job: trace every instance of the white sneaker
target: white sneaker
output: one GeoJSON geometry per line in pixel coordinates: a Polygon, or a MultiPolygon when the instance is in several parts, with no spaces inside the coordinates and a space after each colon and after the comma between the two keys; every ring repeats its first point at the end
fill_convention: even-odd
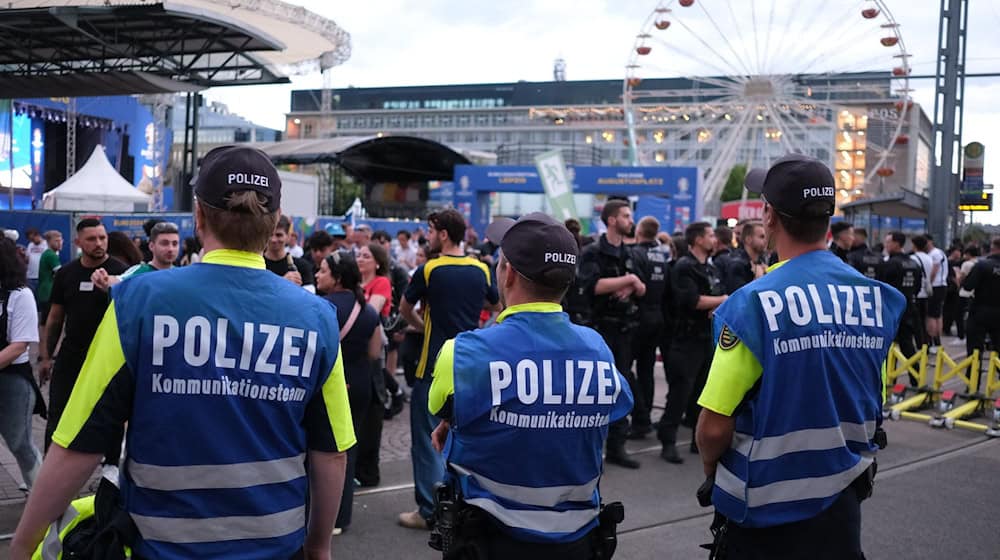
{"type": "Polygon", "coordinates": [[[929,350],[929,354],[934,355],[936,355],[938,352],[938,347],[936,346],[930,346],[928,352],[929,350]]]}

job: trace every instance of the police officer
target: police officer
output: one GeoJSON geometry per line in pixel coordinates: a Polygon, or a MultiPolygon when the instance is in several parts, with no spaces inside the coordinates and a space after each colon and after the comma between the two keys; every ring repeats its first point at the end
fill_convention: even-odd
{"type": "Polygon", "coordinates": [[[970,355],[975,349],[984,350],[986,334],[990,336],[994,349],[1000,349],[1000,237],[992,239],[990,255],[979,260],[962,283],[962,288],[967,291],[974,291],[974,298],[970,307],[967,328],[967,350],[970,355]]]}
{"type": "Polygon", "coordinates": [[[657,348],[663,343],[664,329],[664,318],[662,302],[666,285],[667,263],[667,255],[656,239],[660,224],[654,217],[648,216],[641,219],[636,228],[637,243],[630,248],[637,271],[646,288],[645,295],[638,300],[639,316],[639,326],[635,333],[633,343],[638,392],[642,395],[635,400],[637,404],[632,415],[632,422],[629,438],[640,439],[652,431],[651,408],[654,391],[654,372],[657,348]]]}
{"type": "MultiPolygon", "coordinates": [[[[583,560],[594,558],[595,538],[613,536],[613,526],[600,513],[599,483],[602,472],[602,450],[609,423],[626,416],[633,406],[628,381],[617,371],[614,354],[595,331],[572,323],[558,304],[574,277],[578,250],[576,240],[564,226],[546,214],[532,213],[517,221],[501,218],[488,227],[487,236],[501,245],[497,276],[501,300],[505,307],[494,327],[463,333],[445,343],[436,362],[428,409],[443,420],[433,434],[434,446],[444,452],[450,483],[467,509],[457,517],[466,521],[444,539],[456,543],[445,557],[459,559],[583,560]]],[[[438,516],[435,525],[440,531],[451,531],[453,523],[438,516]]],[[[611,558],[606,548],[601,558],[611,558]]]]}
{"type": "Polygon", "coordinates": [[[715,478],[710,497],[718,515],[714,527],[717,557],[729,559],[760,558],[863,559],[860,538],[860,502],[870,494],[876,440],[881,444],[876,428],[881,419],[883,386],[881,368],[906,303],[903,295],[888,285],[865,278],[826,249],[825,238],[835,199],[834,178],[825,164],[800,154],[781,158],[768,170],[755,170],[747,175],[746,188],[764,195],[764,223],[782,261],[763,277],[734,294],[714,312],[718,344],[707,385],[699,400],[703,407],[696,434],[706,475],[715,478]]]}
{"type": "MultiPolygon", "coordinates": [[[[602,210],[601,219],[607,227],[607,232],[596,242],[586,246],[581,253],[578,271],[578,289],[590,295],[592,305],[591,324],[601,335],[614,354],[616,367],[626,376],[636,399],[641,399],[641,393],[636,390],[635,378],[630,369],[632,361],[632,339],[637,325],[637,299],[645,295],[646,287],[636,272],[632,255],[624,243],[624,239],[631,234],[634,225],[631,207],[627,201],[614,199],[608,201],[602,210]]],[[[623,418],[610,428],[607,443],[607,462],[628,468],[639,468],[639,462],[628,456],[625,450],[625,443],[629,427],[627,418],[623,418]]]]}
{"type": "MultiPolygon", "coordinates": [[[[877,268],[877,279],[895,288],[903,294],[907,304],[896,334],[895,340],[904,356],[909,357],[915,355],[919,329],[921,328],[918,309],[917,294],[922,283],[923,273],[921,265],[905,254],[903,248],[906,242],[906,236],[901,231],[887,233],[884,239],[884,248],[889,258],[877,268]]],[[[910,374],[911,384],[916,385],[916,378],[910,374]]]]}
{"type": "Polygon", "coordinates": [[[740,247],[732,252],[729,259],[725,263],[725,271],[720,271],[724,284],[726,294],[731,294],[741,287],[766,273],[767,265],[767,241],[763,225],[759,222],[749,221],[742,224],[740,238],[741,238],[740,247]]]}
{"type": "MultiPolygon", "coordinates": [[[[720,278],[708,259],[715,245],[715,234],[708,222],[695,222],[685,229],[685,238],[689,251],[672,265],[670,273],[671,298],[675,320],[665,369],[669,388],[664,411],[659,424],[657,436],[662,444],[661,459],[677,464],[684,462],[676,450],[677,430],[683,415],[692,429],[697,420],[696,399],[705,381],[712,355],[711,312],[726,299],[720,278]]],[[[691,451],[698,452],[692,440],[691,451]]]]}
{"type": "Polygon", "coordinates": [[[832,224],[830,228],[831,239],[829,249],[843,261],[847,263],[849,254],[854,242],[854,236],[852,224],[844,221],[840,221],[832,224]]]}
{"type": "Polygon", "coordinates": [[[873,251],[867,244],[867,231],[863,228],[854,228],[854,243],[847,255],[847,263],[867,277],[872,279],[876,279],[878,274],[878,270],[884,261],[883,256],[880,252],[873,251]]]}
{"type": "Polygon", "coordinates": [[[339,347],[337,315],[331,305],[267,271],[261,254],[280,216],[280,178],[267,156],[253,148],[226,146],[208,152],[194,181],[196,230],[207,252],[201,264],[139,276],[111,288],[111,303],[101,323],[12,542],[12,560],[26,560],[39,542],[47,525],[62,514],[100,461],[101,453],[127,422],[127,454],[121,477],[122,504],[138,532],[132,558],[330,558],[330,540],[344,482],[345,450],[355,444],[339,347]]]}

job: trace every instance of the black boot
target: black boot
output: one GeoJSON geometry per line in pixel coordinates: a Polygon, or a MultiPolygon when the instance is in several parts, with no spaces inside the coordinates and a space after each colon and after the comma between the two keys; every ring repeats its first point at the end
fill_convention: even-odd
{"type": "Polygon", "coordinates": [[[627,437],[631,440],[641,440],[645,439],[648,434],[652,433],[653,429],[651,425],[637,425],[633,424],[631,428],[627,437]]]}
{"type": "Polygon", "coordinates": [[[699,449],[695,440],[693,438],[690,444],[690,453],[695,454],[695,455],[699,454],[699,449]]]}
{"type": "Polygon", "coordinates": [[[640,464],[637,460],[630,458],[625,449],[623,444],[610,446],[609,445],[606,456],[606,462],[630,469],[636,469],[640,468],[640,464]]]}
{"type": "Polygon", "coordinates": [[[661,458],[670,463],[675,464],[681,464],[685,461],[679,454],[675,444],[671,442],[672,443],[664,443],[660,454],[661,458]]]}

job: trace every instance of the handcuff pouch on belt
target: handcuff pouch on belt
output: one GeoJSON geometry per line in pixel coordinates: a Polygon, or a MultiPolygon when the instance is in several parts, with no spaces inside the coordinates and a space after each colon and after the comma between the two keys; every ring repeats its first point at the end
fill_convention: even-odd
{"type": "Polygon", "coordinates": [[[592,537],[593,560],[608,560],[612,558],[617,546],[617,527],[624,519],[624,505],[620,502],[613,502],[608,504],[602,504],[598,518],[598,527],[591,533],[592,537]]]}
{"type": "MultiPolygon", "coordinates": [[[[436,501],[433,526],[428,543],[431,548],[443,552],[443,560],[487,560],[488,556],[483,546],[493,529],[493,521],[484,511],[465,502],[460,491],[452,484],[442,484],[436,485],[435,494],[436,501]]],[[[598,518],[598,527],[590,533],[594,560],[609,560],[613,557],[617,544],[617,525],[624,520],[624,507],[619,501],[601,506],[598,518]]]]}

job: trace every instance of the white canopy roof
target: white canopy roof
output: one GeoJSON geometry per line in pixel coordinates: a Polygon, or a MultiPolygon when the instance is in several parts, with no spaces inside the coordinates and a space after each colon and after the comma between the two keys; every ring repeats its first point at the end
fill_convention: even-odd
{"type": "Polygon", "coordinates": [[[105,154],[103,146],[98,145],[85,164],[71,177],[58,187],[46,193],[43,200],[43,208],[50,210],[112,212],[148,211],[151,197],[139,191],[112,167],[105,154]]]}

